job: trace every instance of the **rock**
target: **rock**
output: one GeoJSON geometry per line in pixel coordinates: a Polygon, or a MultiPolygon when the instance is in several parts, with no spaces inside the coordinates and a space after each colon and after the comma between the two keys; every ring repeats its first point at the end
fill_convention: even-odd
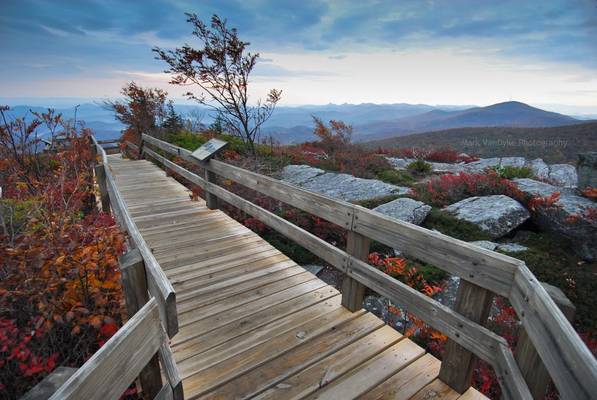
{"type": "Polygon", "coordinates": [[[547,179],[549,176],[549,167],[541,158],[537,158],[528,162],[528,165],[532,170],[535,177],[543,179],[547,179]]]}
{"type": "Polygon", "coordinates": [[[452,173],[454,174],[462,172],[466,170],[466,164],[462,163],[453,164],[451,163],[429,162],[432,166],[433,171],[440,173],[452,173]]]}
{"type": "Polygon", "coordinates": [[[579,256],[588,261],[597,259],[597,214],[596,203],[589,199],[575,194],[570,190],[566,190],[555,186],[529,179],[515,179],[514,181],[520,190],[531,197],[543,197],[550,196],[554,193],[559,192],[559,198],[549,207],[538,205],[533,212],[533,221],[544,230],[560,234],[572,240],[576,245],[573,247],[579,256]]]}
{"type": "Polygon", "coordinates": [[[480,241],[476,241],[470,242],[470,243],[482,248],[493,251],[494,250],[498,247],[498,244],[490,241],[484,240],[478,240],[480,241]]]}
{"type": "Polygon", "coordinates": [[[414,161],[415,161],[415,159],[403,158],[390,157],[386,157],[387,161],[396,169],[406,169],[408,165],[414,161]]]}
{"type": "Polygon", "coordinates": [[[506,243],[504,244],[499,244],[497,247],[498,250],[511,253],[526,251],[530,248],[527,247],[516,243],[506,243]]]}
{"type": "Polygon", "coordinates": [[[465,168],[467,172],[471,172],[478,173],[483,172],[487,168],[499,167],[502,158],[496,157],[492,158],[481,159],[477,161],[466,164],[465,168]]]}
{"type": "Polygon", "coordinates": [[[523,157],[502,157],[499,166],[502,167],[510,166],[513,167],[524,167],[526,163],[526,159],[523,157]]]}
{"type": "Polygon", "coordinates": [[[348,174],[326,172],[320,169],[307,166],[290,165],[284,168],[282,172],[282,180],[303,187],[303,188],[335,198],[347,201],[362,201],[386,196],[406,194],[410,188],[388,184],[379,180],[371,179],[358,178],[348,174]]]}
{"type": "Polygon", "coordinates": [[[517,201],[509,197],[502,195],[491,195],[493,196],[471,197],[445,207],[444,211],[454,214],[458,218],[475,224],[490,235],[493,238],[498,238],[506,234],[516,228],[530,217],[529,212],[517,201]]]}
{"type": "Polygon", "coordinates": [[[306,165],[289,165],[284,167],[282,171],[281,179],[291,184],[300,185],[314,178],[319,175],[325,174],[324,170],[306,165]]]}
{"type": "Polygon", "coordinates": [[[591,152],[589,153],[582,153],[578,155],[578,164],[577,168],[578,180],[578,186],[580,190],[583,190],[590,187],[593,188],[597,188],[597,152],[591,152]]]}
{"type": "Polygon", "coordinates": [[[320,265],[311,264],[309,265],[304,265],[303,268],[314,275],[318,276],[317,275],[324,269],[324,267],[320,265]]]}
{"type": "Polygon", "coordinates": [[[562,186],[567,187],[576,187],[578,182],[578,177],[576,172],[576,168],[572,165],[568,164],[551,164],[548,179],[562,186]]]}
{"type": "Polygon", "coordinates": [[[425,203],[408,198],[400,198],[387,203],[383,204],[373,209],[375,211],[393,218],[418,225],[423,222],[427,215],[431,211],[432,207],[425,204],[425,203]]]}

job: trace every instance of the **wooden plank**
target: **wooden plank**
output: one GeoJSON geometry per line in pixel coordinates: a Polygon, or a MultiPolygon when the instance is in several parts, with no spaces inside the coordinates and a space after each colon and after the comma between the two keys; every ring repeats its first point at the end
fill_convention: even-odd
{"type": "Polygon", "coordinates": [[[171,349],[167,340],[164,340],[159,351],[159,357],[164,370],[164,373],[172,390],[172,397],[176,400],[184,400],[183,382],[171,349]]]}
{"type": "Polygon", "coordinates": [[[223,299],[217,302],[201,307],[196,307],[192,310],[179,315],[179,322],[181,327],[201,320],[217,314],[225,312],[230,309],[242,306],[263,297],[268,296],[301,284],[318,279],[309,273],[305,272],[287,278],[282,280],[265,285],[246,292],[240,293],[233,297],[223,299]]]}
{"type": "Polygon", "coordinates": [[[193,397],[205,394],[217,387],[287,352],[312,339],[329,331],[338,331],[343,330],[369,332],[376,327],[380,327],[384,323],[370,314],[351,313],[343,309],[338,310],[308,322],[290,331],[271,339],[264,345],[258,346],[194,374],[186,377],[185,388],[189,397],[193,397]],[[355,322],[361,315],[367,322],[363,321],[355,322]]]}
{"type": "Polygon", "coordinates": [[[290,266],[292,267],[273,270],[269,268],[260,270],[250,273],[245,276],[238,276],[198,290],[193,297],[183,300],[179,296],[178,305],[178,310],[180,315],[196,307],[200,307],[214,303],[224,298],[233,297],[239,293],[254,289],[286,278],[300,273],[304,273],[305,269],[299,266],[290,266]]]}
{"type": "Polygon", "coordinates": [[[121,395],[157,351],[166,338],[161,328],[157,303],[152,299],[113,336],[51,397],[52,400],[78,400],[82,399],[91,400],[116,399],[121,395]]]}
{"type": "MultiPolygon", "coordinates": [[[[548,372],[545,367],[525,330],[520,328],[515,355],[516,361],[522,373],[532,395],[535,400],[543,399],[548,389],[551,379],[548,372]]],[[[543,287],[562,312],[568,321],[572,323],[575,312],[575,306],[564,294],[560,289],[542,282],[543,287]]]]}
{"type": "Polygon", "coordinates": [[[187,326],[188,328],[180,332],[176,339],[177,344],[205,334],[219,327],[250,314],[257,312],[265,308],[288,300],[310,291],[320,289],[326,286],[325,282],[318,280],[312,280],[304,283],[265,297],[231,310],[224,315],[216,315],[193,323],[187,326]]]}
{"type": "MultiPolygon", "coordinates": [[[[342,284],[343,304],[344,307],[351,311],[361,310],[365,291],[365,286],[361,283],[347,275],[344,275],[342,284]]],[[[349,231],[347,235],[347,239],[346,252],[356,258],[366,262],[368,259],[370,243],[369,239],[359,234],[349,231]]]]}
{"type": "Polygon", "coordinates": [[[174,348],[175,356],[182,369],[182,361],[188,359],[190,363],[209,363],[211,353],[212,360],[222,360],[222,354],[234,355],[245,349],[269,340],[271,336],[284,332],[323,314],[341,308],[339,293],[333,288],[328,286],[318,290],[307,293],[240,319],[236,320],[213,331],[208,335],[201,336],[195,339],[180,344],[175,341],[174,348]]]}
{"type": "MultiPolygon", "coordinates": [[[[445,351],[439,376],[442,381],[446,383],[458,393],[464,393],[471,385],[472,376],[478,360],[474,353],[466,349],[452,340],[447,341],[445,351]]],[[[472,283],[460,279],[454,310],[469,320],[477,323],[481,325],[485,325],[487,321],[494,297],[493,293],[472,283]]]]}
{"type": "Polygon", "coordinates": [[[109,196],[106,185],[106,178],[104,169],[104,165],[97,165],[94,169],[97,183],[99,188],[100,196],[100,200],[103,213],[110,213],[110,201],[109,196]]]}
{"type": "Polygon", "coordinates": [[[329,330],[316,337],[246,373],[241,375],[206,395],[205,399],[251,398],[288,377],[309,367],[341,350],[366,336],[372,335],[383,326],[383,322],[370,314],[365,315],[334,330],[329,330]],[[370,320],[378,323],[364,323],[364,320],[370,320]]]}
{"type": "Polygon", "coordinates": [[[482,394],[475,389],[471,387],[463,394],[457,399],[460,400],[486,400],[487,398],[482,394]]]}
{"type": "Polygon", "coordinates": [[[300,399],[316,391],[321,387],[330,383],[334,380],[403,339],[402,335],[389,326],[384,326],[379,329],[326,357],[320,361],[296,374],[289,376],[271,383],[269,389],[254,397],[259,400],[294,399],[300,399]]]}
{"type": "MultiPolygon", "coordinates": [[[[217,209],[218,207],[218,198],[213,193],[207,192],[206,191],[205,196],[206,204],[209,209],[217,209]]],[[[217,175],[212,172],[208,170],[205,170],[205,181],[213,184],[217,184],[217,175]]]]}
{"type": "Polygon", "coordinates": [[[500,345],[497,352],[496,363],[493,365],[494,371],[502,389],[502,394],[505,399],[517,399],[532,400],[532,396],[517,365],[513,355],[511,351],[507,345],[500,345]]]}
{"type": "MultiPolygon", "coordinates": [[[[459,394],[450,389],[450,387],[436,379],[440,369],[440,361],[428,353],[427,353],[362,396],[361,400],[378,400],[382,399],[387,400],[407,400],[417,396],[422,392],[429,395],[427,399],[441,399],[442,397],[431,395],[430,389],[434,386],[433,382],[440,382],[442,387],[448,389],[454,396],[448,398],[452,399],[458,398],[459,394]]],[[[420,398],[426,398],[421,396],[420,398]]]]}
{"type": "Polygon", "coordinates": [[[591,352],[582,341],[569,322],[527,267],[523,266],[516,273],[515,284],[511,292],[510,300],[531,340],[560,393],[564,398],[577,399],[590,399],[597,391],[597,362],[591,352]]]}
{"type": "MultiPolygon", "coordinates": [[[[439,379],[436,379],[425,387],[409,400],[427,400],[431,399],[438,400],[454,400],[462,398],[460,395],[439,379]]],[[[474,390],[473,388],[469,388],[466,393],[474,391],[480,395],[477,400],[487,400],[487,398],[474,390]]]]}
{"type": "Polygon", "coordinates": [[[328,399],[332,400],[341,399],[355,398],[365,394],[393,375],[424,355],[425,351],[409,339],[404,339],[358,367],[352,371],[324,386],[311,395],[305,398],[310,399],[328,399]]]}

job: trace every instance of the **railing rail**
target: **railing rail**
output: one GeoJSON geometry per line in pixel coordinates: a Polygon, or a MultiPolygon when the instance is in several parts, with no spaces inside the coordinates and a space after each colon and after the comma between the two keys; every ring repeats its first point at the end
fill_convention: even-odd
{"type": "MultiPolygon", "coordinates": [[[[165,152],[195,164],[209,172],[231,180],[283,202],[337,224],[349,231],[399,249],[407,255],[433,264],[439,268],[462,279],[461,283],[474,290],[459,290],[469,296],[483,296],[483,308],[495,293],[510,299],[531,341],[563,398],[578,399],[590,399],[597,391],[597,362],[548,294],[522,261],[484,249],[439,233],[388,217],[365,208],[307,191],[289,184],[215,160],[203,164],[190,156],[190,151],[143,134],[141,145],[135,150],[154,159],[191,182],[203,188],[205,192],[242,210],[306,248],[350,277],[401,305],[434,328],[444,333],[458,346],[490,363],[496,372],[506,398],[529,399],[533,397],[505,340],[482,326],[483,312],[460,309],[455,311],[380,272],[355,256],[336,247],[264,209],[214,183],[214,179],[205,179],[173,162],[147,146],[152,145],[165,152]]],[[[456,388],[460,382],[445,382],[456,388]]],[[[467,379],[464,374],[457,379],[467,379]]],[[[472,368],[472,363],[465,368],[472,368]]]]}
{"type": "Polygon", "coordinates": [[[157,302],[152,298],[124,325],[82,366],[51,396],[49,400],[93,400],[118,399],[156,354],[160,356],[168,382],[162,386],[152,398],[157,399],[181,399],[182,391],[181,380],[175,367],[173,356],[169,347],[166,334],[161,326],[157,302]]]}
{"type": "MultiPolygon", "coordinates": [[[[161,319],[169,338],[174,336],[178,331],[178,318],[176,306],[176,295],[172,285],[161,268],[155,257],[146,243],[132,218],[118,189],[114,178],[110,170],[109,161],[105,151],[93,136],[91,138],[96,152],[100,155],[102,164],[95,168],[97,173],[98,167],[101,172],[98,176],[98,182],[101,192],[102,188],[107,192],[109,203],[119,223],[128,233],[132,247],[138,249],[143,259],[147,275],[147,285],[149,292],[157,301],[161,319]]],[[[103,193],[101,198],[105,199],[107,193],[103,193]]]]}

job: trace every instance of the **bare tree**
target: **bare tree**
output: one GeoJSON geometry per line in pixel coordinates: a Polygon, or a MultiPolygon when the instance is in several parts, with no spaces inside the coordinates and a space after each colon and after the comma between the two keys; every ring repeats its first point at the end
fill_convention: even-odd
{"type": "Polygon", "coordinates": [[[189,91],[185,96],[213,109],[224,123],[227,131],[240,137],[249,145],[251,152],[255,155],[255,142],[258,138],[261,127],[270,117],[281,97],[281,90],[271,89],[264,101],[260,99],[253,105],[249,105],[249,77],[260,55],[245,51],[250,44],[239,39],[235,28],[228,28],[225,20],[213,14],[209,26],[200,20],[196,14],[187,13],[187,21],[193,25],[193,35],[200,39],[203,47],[196,49],[187,44],[173,50],[164,50],[158,47],[153,48],[157,59],[165,61],[170,67],[165,72],[173,74],[170,83],[183,86],[198,85],[202,92],[196,95],[189,91]]]}

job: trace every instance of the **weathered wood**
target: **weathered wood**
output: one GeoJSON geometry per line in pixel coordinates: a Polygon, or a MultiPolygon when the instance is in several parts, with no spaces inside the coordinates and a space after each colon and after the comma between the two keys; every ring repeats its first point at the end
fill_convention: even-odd
{"type": "MultiPolygon", "coordinates": [[[[144,240],[131,216],[121,195],[117,188],[113,177],[109,170],[106,170],[106,179],[108,191],[112,199],[112,207],[120,224],[128,231],[130,239],[134,242],[135,246],[140,251],[145,263],[146,272],[148,275],[148,288],[150,292],[156,299],[160,307],[160,313],[169,337],[174,336],[178,330],[178,324],[176,308],[176,297],[174,289],[162,270],[159,264],[144,240]]],[[[102,156],[104,165],[108,166],[108,160],[106,155],[98,144],[102,156]]]]}
{"type": "MultiPolygon", "coordinates": [[[[209,209],[217,209],[218,207],[218,198],[212,192],[206,191],[205,194],[205,198],[206,204],[209,209]]],[[[211,171],[207,169],[205,169],[205,181],[211,183],[215,185],[217,181],[217,176],[211,171]]]]}
{"type": "MultiPolygon", "coordinates": [[[[127,311],[129,318],[135,315],[149,300],[145,270],[143,259],[138,249],[135,249],[120,257],[119,261],[127,311]]],[[[161,389],[162,383],[159,361],[155,354],[141,372],[139,376],[143,392],[150,398],[155,397],[161,389]]]]}
{"type": "Polygon", "coordinates": [[[106,177],[104,167],[104,165],[100,164],[94,167],[96,178],[100,193],[100,199],[103,212],[108,213],[110,212],[110,203],[109,194],[107,190],[106,181],[106,177]]]}
{"type": "MultiPolygon", "coordinates": [[[[477,362],[477,358],[473,353],[451,340],[448,340],[446,346],[439,377],[453,389],[459,393],[464,393],[470,386],[473,372],[477,362]]],[[[460,280],[455,306],[454,310],[468,319],[481,325],[485,325],[490,311],[494,295],[487,290],[464,280],[460,280]]]]}
{"type": "Polygon", "coordinates": [[[160,348],[159,353],[159,357],[164,370],[165,375],[171,388],[172,394],[172,398],[175,400],[184,400],[183,383],[177,365],[170,347],[168,341],[165,339],[160,348]]]}
{"type": "Polygon", "coordinates": [[[510,296],[510,300],[534,346],[548,371],[562,397],[568,399],[591,399],[597,391],[597,362],[593,355],[574,330],[570,323],[539,282],[524,264],[516,273],[514,286],[510,296]]]}
{"type": "Polygon", "coordinates": [[[50,400],[93,400],[116,399],[120,396],[154,355],[166,338],[161,326],[156,302],[152,299],[136,314],[111,338],[52,396],[50,400]]]}
{"type": "MultiPolygon", "coordinates": [[[[361,309],[365,291],[365,286],[356,280],[346,275],[344,275],[342,286],[342,305],[351,311],[356,311],[361,309]]],[[[362,235],[350,231],[347,235],[347,241],[346,252],[356,258],[363,261],[367,261],[369,252],[370,240],[362,235]]]]}
{"type": "MultiPolygon", "coordinates": [[[[551,378],[534,346],[533,345],[527,333],[524,329],[520,329],[515,355],[516,361],[535,400],[543,399],[551,382],[551,378]]],[[[562,312],[568,321],[572,322],[575,314],[575,306],[564,294],[559,288],[549,285],[546,283],[542,283],[543,287],[562,312]]]]}
{"type": "MultiPolygon", "coordinates": [[[[439,268],[501,295],[507,296],[512,284],[515,270],[520,261],[510,257],[496,253],[427,229],[391,218],[367,209],[311,192],[286,183],[215,160],[203,165],[190,156],[190,151],[143,134],[144,141],[161,149],[264,194],[333,222],[345,228],[395,248],[400,248],[404,253],[435,265],[439,268]]],[[[209,188],[203,188],[210,192],[209,188]]]]}
{"type": "Polygon", "coordinates": [[[496,356],[496,362],[492,365],[495,372],[502,391],[502,395],[506,400],[510,399],[521,400],[532,400],[532,396],[521,372],[517,365],[511,350],[507,344],[501,344],[498,349],[496,356]]]}

